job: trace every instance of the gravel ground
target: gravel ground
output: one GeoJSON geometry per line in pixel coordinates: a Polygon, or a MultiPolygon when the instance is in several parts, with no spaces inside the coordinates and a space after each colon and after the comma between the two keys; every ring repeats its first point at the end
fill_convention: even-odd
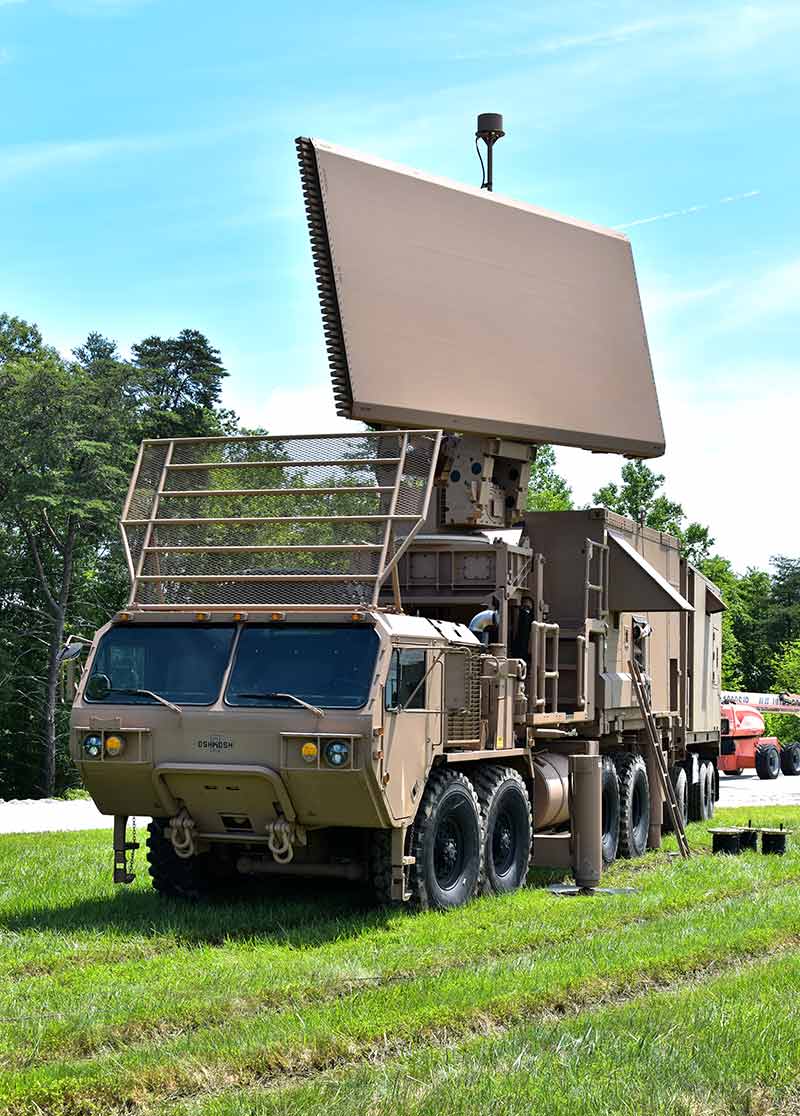
{"type": "MultiPolygon", "coordinates": [[[[0,801],[0,833],[36,832],[111,828],[113,819],[100,813],[90,799],[67,801],[45,799],[31,800],[0,801]]],[[[748,772],[737,778],[722,775],[720,779],[720,793],[719,808],[749,805],[800,805],[800,777],[790,778],[782,774],[774,781],[762,781],[753,773],[748,772]]],[[[138,819],[142,825],[150,819],[138,819]]]]}
{"type": "Polygon", "coordinates": [[[750,805],[800,805],[800,777],[788,777],[781,774],[774,780],[762,780],[753,772],[746,772],[737,778],[721,774],[720,779],[720,792],[719,807],[730,807],[750,805]]]}

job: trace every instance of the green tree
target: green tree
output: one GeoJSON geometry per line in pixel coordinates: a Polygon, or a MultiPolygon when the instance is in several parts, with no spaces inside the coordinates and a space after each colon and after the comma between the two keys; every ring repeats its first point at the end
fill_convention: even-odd
{"type": "Polygon", "coordinates": [[[768,610],[767,633],[772,646],[784,645],[800,638],[800,558],[791,558],[784,556],[776,556],[771,559],[773,570],[768,610]]]}
{"type": "MultiPolygon", "coordinates": [[[[772,667],[774,691],[781,693],[800,693],[800,637],[783,644],[773,658],[772,667]]],[[[800,740],[800,717],[792,714],[769,714],[766,718],[768,734],[777,736],[783,744],[800,740]]]]}
{"type": "Polygon", "coordinates": [[[139,374],[141,395],[146,415],[141,437],[186,437],[235,432],[238,424],[234,414],[221,408],[221,391],[223,379],[228,375],[221,361],[219,351],[197,330],[185,329],[174,338],[149,337],[132,347],[133,362],[139,374]]]}
{"type": "Polygon", "coordinates": [[[56,785],[59,732],[59,652],[66,633],[77,628],[90,633],[124,602],[125,578],[116,525],[141,436],[188,436],[218,433],[234,420],[217,405],[224,372],[216,351],[198,331],[186,331],[167,343],[151,338],[137,347],[137,362],[122,361],[113,342],[93,332],[68,362],[43,343],[37,328],[7,314],[0,317],[0,423],[5,434],[0,444],[0,605],[0,758],[6,779],[12,770],[14,784],[50,795],[56,785]],[[30,746],[39,740],[36,778],[30,779],[30,746]]]}
{"type": "Polygon", "coordinates": [[[545,444],[537,447],[536,456],[531,468],[527,499],[527,510],[532,511],[558,511],[569,510],[573,508],[572,490],[566,481],[556,470],[555,451],[551,445],[545,444]]]}
{"type": "Polygon", "coordinates": [[[632,519],[641,524],[672,535],[678,539],[682,554],[694,564],[699,566],[709,555],[714,542],[708,528],[694,521],[684,526],[686,517],[682,505],[669,499],[661,490],[665,479],[664,475],[654,472],[643,460],[632,460],[622,466],[620,483],[609,483],[595,492],[592,498],[595,504],[632,519]]]}
{"type": "Polygon", "coordinates": [[[736,591],[736,606],[733,618],[733,631],[739,643],[742,677],[745,688],[751,691],[767,692],[772,688],[775,645],[771,644],[769,635],[770,603],[772,585],[769,573],[750,567],[738,580],[736,591]]]}
{"type": "Polygon", "coordinates": [[[745,683],[742,664],[742,647],[736,630],[740,607],[740,602],[738,593],[739,581],[729,560],[719,556],[713,556],[703,560],[699,565],[700,571],[719,588],[726,606],[721,618],[722,628],[721,679],[722,689],[727,690],[743,689],[745,683]]]}

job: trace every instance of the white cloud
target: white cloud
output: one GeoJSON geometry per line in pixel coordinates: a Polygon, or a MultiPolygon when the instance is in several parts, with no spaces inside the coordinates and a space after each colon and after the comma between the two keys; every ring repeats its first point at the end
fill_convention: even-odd
{"type": "Polygon", "coordinates": [[[800,257],[765,271],[739,286],[731,306],[731,321],[741,325],[786,314],[796,315],[800,300],[800,257]]]}
{"type": "Polygon", "coordinates": [[[44,172],[71,165],[77,165],[119,155],[137,154],[170,146],[165,137],[144,137],[132,138],[117,137],[109,139],[76,141],[59,141],[8,148],[0,156],[0,184],[22,176],[44,172]]]}
{"type": "Polygon", "coordinates": [[[634,227],[697,213],[722,204],[727,204],[750,199],[760,196],[761,190],[751,190],[743,193],[723,197],[714,202],[696,204],[685,208],[668,211],[655,215],[636,219],[614,226],[618,230],[623,230],[634,227]]]}
{"type": "Polygon", "coordinates": [[[181,132],[134,136],[118,136],[87,140],[56,140],[44,143],[7,147],[0,155],[0,184],[24,176],[102,160],[214,143],[233,135],[256,130],[260,122],[254,119],[236,121],[227,125],[202,129],[188,129],[181,132]]]}
{"type": "Polygon", "coordinates": [[[262,427],[275,434],[318,433],[363,429],[363,424],[339,417],[335,411],[330,380],[326,380],[297,387],[277,387],[269,389],[265,392],[241,391],[245,384],[241,384],[238,391],[235,385],[226,384],[226,404],[238,413],[243,424],[248,427],[262,427]]]}
{"type": "MultiPolygon", "coordinates": [[[[716,540],[715,551],[729,558],[740,571],[751,565],[765,568],[773,554],[800,556],[800,517],[788,513],[796,471],[796,418],[800,405],[800,366],[768,365],[736,369],[718,389],[716,397],[709,403],[707,384],[693,389],[684,383],[658,381],[668,450],[664,457],[648,462],[655,471],[666,475],[665,488],[670,497],[681,503],[689,519],[708,524],[716,540]]],[[[610,480],[618,480],[623,460],[617,456],[596,455],[577,450],[557,449],[558,466],[572,486],[577,504],[590,504],[593,492],[610,480]]]]}

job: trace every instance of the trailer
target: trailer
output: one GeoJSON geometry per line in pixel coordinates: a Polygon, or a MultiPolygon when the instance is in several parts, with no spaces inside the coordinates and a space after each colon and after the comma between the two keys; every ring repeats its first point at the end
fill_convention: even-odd
{"type": "Polygon", "coordinates": [[[713,813],[720,734],[720,593],[681,555],[676,540],[601,509],[560,513],[526,512],[530,466],[542,441],[643,457],[663,453],[664,440],[629,241],[620,234],[301,137],[297,149],[336,404],[341,415],[371,424],[342,434],[166,439],[143,443],[120,521],[131,584],[130,602],[96,634],[72,709],[71,752],[99,809],[114,816],[115,881],[132,880],[128,816],[151,816],[147,853],[153,885],[164,894],[197,898],[239,876],[335,877],[366,882],[381,899],[447,910],[482,892],[501,893],[523,886],[531,864],[570,872],[582,890],[597,886],[604,864],[658,847],[663,830],[713,813]]]}

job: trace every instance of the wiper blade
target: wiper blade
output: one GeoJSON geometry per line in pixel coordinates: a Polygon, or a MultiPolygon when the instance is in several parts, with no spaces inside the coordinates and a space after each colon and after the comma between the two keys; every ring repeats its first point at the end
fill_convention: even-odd
{"type": "Polygon", "coordinates": [[[129,688],[123,689],[113,688],[113,692],[135,696],[145,696],[150,698],[161,704],[182,716],[182,709],[177,705],[153,691],[141,688],[129,688]]]}
{"type": "Polygon", "coordinates": [[[233,695],[241,698],[262,699],[271,699],[280,698],[290,700],[322,717],[325,715],[324,710],[290,693],[276,692],[238,692],[233,695]]]}

